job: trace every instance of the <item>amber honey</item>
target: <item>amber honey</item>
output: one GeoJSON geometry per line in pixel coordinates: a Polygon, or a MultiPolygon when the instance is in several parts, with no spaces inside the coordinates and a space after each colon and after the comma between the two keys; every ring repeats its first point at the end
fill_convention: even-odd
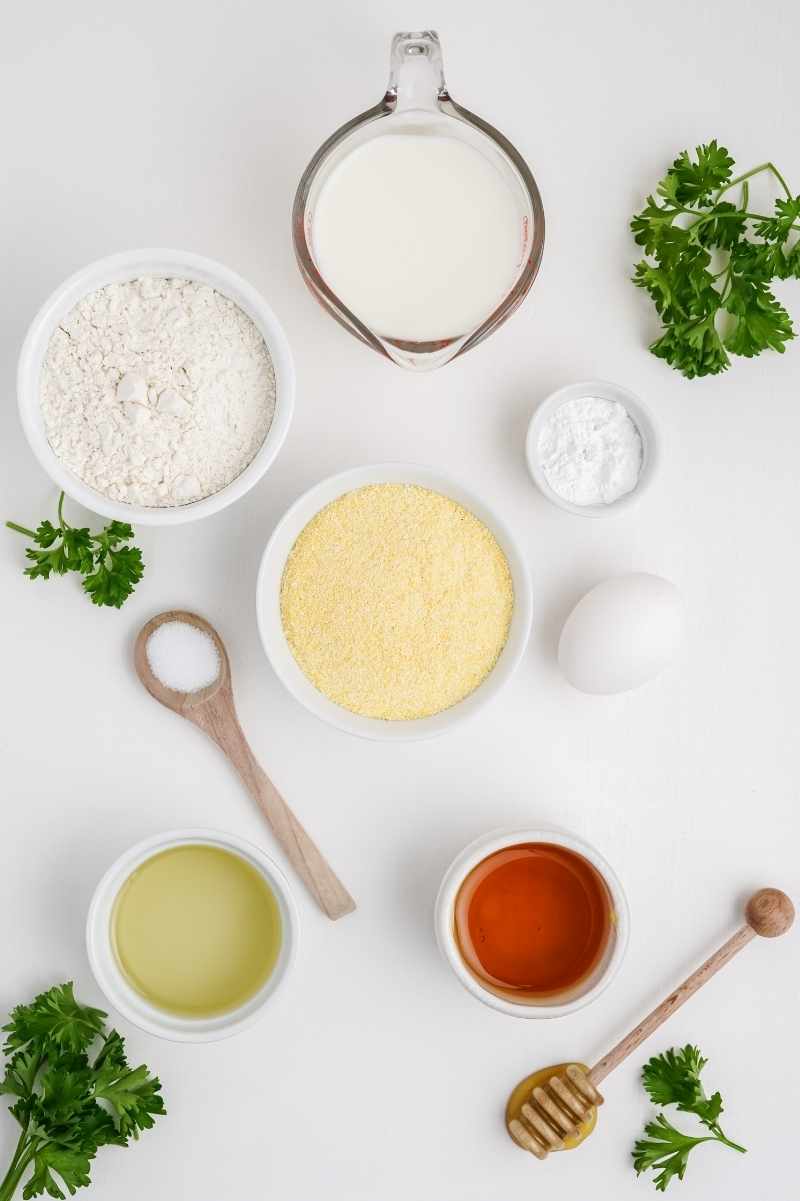
{"type": "Polygon", "coordinates": [[[498,850],[480,862],[466,877],[457,895],[454,914],[456,942],[467,967],[484,988],[520,1003],[545,1003],[575,995],[603,960],[612,932],[612,905],[608,888],[596,868],[583,856],[559,844],[527,843],[498,850]]]}

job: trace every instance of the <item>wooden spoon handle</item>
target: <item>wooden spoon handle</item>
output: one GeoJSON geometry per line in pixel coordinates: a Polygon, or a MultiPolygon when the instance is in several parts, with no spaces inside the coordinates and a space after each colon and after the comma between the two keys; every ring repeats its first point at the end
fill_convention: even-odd
{"type": "Polygon", "coordinates": [[[598,1084],[627,1057],[735,955],[756,936],[755,930],[746,924],[730,938],[615,1046],[590,1070],[589,1077],[594,1084],[598,1084]]]}
{"type": "Polygon", "coordinates": [[[276,837],[293,866],[328,917],[335,920],[353,911],[356,907],[353,899],[267,775],[253,758],[253,765],[246,773],[240,772],[245,783],[270,824],[276,837]]]}
{"type": "Polygon", "coordinates": [[[782,935],[790,929],[795,917],[795,909],[790,897],[777,888],[761,888],[750,897],[745,908],[746,924],[713,954],[601,1060],[590,1070],[589,1077],[594,1084],[599,1083],[736,954],[756,935],[771,939],[782,935]]]}
{"type": "Polygon", "coordinates": [[[185,714],[214,739],[233,764],[246,787],[259,806],[291,863],[323,911],[334,921],[357,908],[353,899],[255,758],[238,721],[231,694],[224,689],[193,713],[185,714]]]}

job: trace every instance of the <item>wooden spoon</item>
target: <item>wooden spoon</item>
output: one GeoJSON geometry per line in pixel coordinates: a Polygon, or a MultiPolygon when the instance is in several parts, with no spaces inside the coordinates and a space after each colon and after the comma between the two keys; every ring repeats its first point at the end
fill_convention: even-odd
{"type": "Polygon", "coordinates": [[[255,758],[240,726],[234,704],[228,655],[219,634],[206,620],[192,613],[178,610],[165,612],[147,622],[138,635],[134,650],[135,668],[140,679],[150,694],[163,705],[192,722],[212,738],[231,761],[245,786],[258,804],[290,861],[324,912],[334,921],[356,909],[354,901],[255,758]],[[189,624],[209,635],[214,641],[219,652],[220,670],[216,681],[194,692],[180,692],[167,687],[153,674],[146,652],[146,642],[161,624],[176,621],[189,624]]]}
{"type": "Polygon", "coordinates": [[[791,926],[795,917],[792,901],[785,893],[773,888],[764,888],[752,895],[745,909],[746,923],[590,1070],[580,1063],[561,1064],[541,1070],[526,1078],[512,1092],[506,1110],[506,1123],[509,1134],[516,1143],[539,1159],[545,1159],[550,1151],[570,1149],[578,1145],[594,1128],[598,1106],[604,1102],[596,1087],[678,1008],[757,935],[770,938],[784,934],[791,926]]]}

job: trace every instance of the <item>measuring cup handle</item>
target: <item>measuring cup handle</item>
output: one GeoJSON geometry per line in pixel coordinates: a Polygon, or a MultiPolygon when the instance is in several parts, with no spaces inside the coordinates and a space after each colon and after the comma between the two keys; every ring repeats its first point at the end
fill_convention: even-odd
{"type": "Polygon", "coordinates": [[[397,111],[420,110],[435,111],[441,101],[449,99],[444,77],[441,47],[437,34],[431,30],[417,33],[396,33],[392,41],[390,60],[390,75],[385,101],[397,111]]]}

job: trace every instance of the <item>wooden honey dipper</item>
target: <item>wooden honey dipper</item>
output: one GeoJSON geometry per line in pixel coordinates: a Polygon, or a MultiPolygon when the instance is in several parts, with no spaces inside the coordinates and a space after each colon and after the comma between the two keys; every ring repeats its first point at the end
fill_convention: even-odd
{"type": "Polygon", "coordinates": [[[545,1159],[550,1151],[570,1149],[582,1142],[594,1128],[598,1107],[604,1100],[596,1087],[678,1008],[757,935],[771,939],[787,932],[794,920],[794,905],[786,894],[774,888],[764,888],[750,897],[745,910],[746,923],[590,1070],[578,1063],[563,1064],[539,1071],[521,1081],[512,1093],[506,1109],[506,1123],[509,1134],[518,1145],[540,1159],[545,1159]]]}

